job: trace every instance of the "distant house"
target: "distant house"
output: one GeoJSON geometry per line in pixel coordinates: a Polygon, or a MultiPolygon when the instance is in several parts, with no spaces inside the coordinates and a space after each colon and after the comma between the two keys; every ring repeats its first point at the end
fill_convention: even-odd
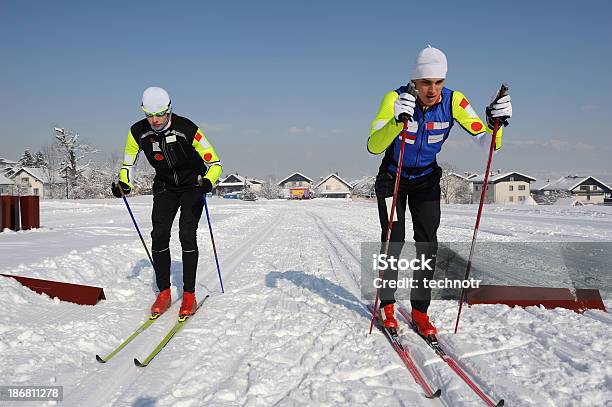
{"type": "Polygon", "coordinates": [[[590,176],[568,175],[557,180],[546,184],[536,191],[536,200],[543,201],[547,203],[553,203],[562,198],[573,198],[572,202],[578,201],[583,204],[603,204],[612,199],[612,188],[606,184],[594,177],[590,176]]]}
{"type": "Polygon", "coordinates": [[[14,181],[16,189],[18,189],[21,195],[33,195],[41,197],[47,196],[45,188],[49,185],[46,181],[46,177],[42,168],[21,167],[23,168],[16,169],[12,177],[14,181]]]}
{"type": "MultiPolygon", "coordinates": [[[[488,179],[488,184],[485,199],[485,203],[496,203],[500,204],[515,203],[534,203],[530,194],[530,183],[536,181],[536,179],[527,175],[517,172],[513,172],[503,173],[499,172],[496,174],[491,174],[488,179]]],[[[470,178],[473,186],[472,199],[473,204],[479,202],[484,184],[484,175],[470,178]]]]}
{"type": "Polygon", "coordinates": [[[248,184],[249,182],[248,190],[257,194],[257,193],[261,192],[262,187],[264,183],[264,181],[255,179],[247,179],[248,184]]]}
{"type": "Polygon", "coordinates": [[[351,185],[340,177],[337,173],[331,173],[317,184],[315,188],[316,193],[318,197],[333,198],[347,198],[351,196],[351,185]]]}
{"type": "Polygon", "coordinates": [[[313,180],[307,177],[299,172],[295,172],[278,183],[279,187],[283,188],[300,187],[305,187],[312,188],[313,180]]]}
{"type": "Polygon", "coordinates": [[[14,181],[0,174],[0,195],[13,195],[14,193],[14,181]]]}
{"type": "Polygon", "coordinates": [[[285,198],[296,199],[307,199],[312,197],[312,188],[313,180],[298,172],[295,172],[279,182],[278,185],[282,190],[282,194],[285,198]]]}
{"type": "Polygon", "coordinates": [[[215,188],[216,193],[222,195],[229,193],[241,191],[250,191],[256,193],[260,192],[263,182],[258,180],[254,179],[247,178],[237,174],[230,174],[216,185],[215,188]]]}
{"type": "MultiPolygon", "coordinates": [[[[453,172],[443,174],[440,180],[441,199],[448,204],[454,203],[463,204],[471,203],[472,199],[472,183],[467,177],[453,172]]],[[[475,178],[474,174],[471,178],[475,178]]]]}

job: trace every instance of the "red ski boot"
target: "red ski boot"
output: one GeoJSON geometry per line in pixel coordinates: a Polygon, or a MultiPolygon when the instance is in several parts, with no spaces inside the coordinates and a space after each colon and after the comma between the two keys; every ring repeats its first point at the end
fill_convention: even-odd
{"type": "Polygon", "coordinates": [[[380,324],[384,327],[388,329],[397,329],[398,325],[397,321],[394,314],[394,304],[388,304],[379,309],[378,318],[380,324]]]}
{"type": "Polygon", "coordinates": [[[428,313],[424,313],[417,311],[419,310],[412,309],[412,318],[413,322],[417,329],[419,334],[425,337],[432,336],[436,336],[437,332],[436,328],[431,323],[427,314],[428,313]]]}
{"type": "Polygon", "coordinates": [[[184,292],[181,306],[179,312],[179,317],[184,317],[189,316],[195,313],[197,308],[197,304],[195,296],[195,293],[184,292]]]}
{"type": "Polygon", "coordinates": [[[151,308],[151,318],[155,318],[162,314],[170,307],[171,303],[171,292],[169,287],[159,293],[156,300],[151,308]]]}

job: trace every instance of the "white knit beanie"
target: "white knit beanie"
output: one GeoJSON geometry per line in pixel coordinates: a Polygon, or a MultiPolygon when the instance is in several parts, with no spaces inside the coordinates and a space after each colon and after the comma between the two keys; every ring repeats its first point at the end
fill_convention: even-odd
{"type": "Polygon", "coordinates": [[[143,93],[141,106],[144,111],[152,113],[156,113],[170,108],[171,101],[169,95],[165,89],[158,87],[148,87],[143,93]]]}
{"type": "Polygon", "coordinates": [[[428,43],[427,47],[420,51],[416,59],[415,66],[412,74],[411,79],[436,78],[446,78],[447,68],[447,60],[445,54],[437,48],[433,48],[428,43]]]}

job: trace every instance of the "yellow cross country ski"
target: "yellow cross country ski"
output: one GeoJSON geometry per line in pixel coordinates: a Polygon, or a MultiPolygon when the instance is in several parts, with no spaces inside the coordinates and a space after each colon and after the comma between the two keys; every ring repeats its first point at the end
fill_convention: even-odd
{"type": "Polygon", "coordinates": [[[152,314],[147,321],[141,324],[139,328],[135,331],[123,342],[114,350],[110,353],[104,357],[102,357],[96,354],[96,360],[101,363],[106,363],[126,346],[140,334],[153,324],[159,318],[160,314],[152,314]]]}
{"type": "Polygon", "coordinates": [[[206,295],[198,304],[196,311],[193,315],[187,316],[181,316],[175,324],[152,352],[141,362],[136,358],[134,358],[134,362],[136,366],[141,367],[146,367],[151,361],[167,344],[184,326],[189,319],[195,315],[200,308],[204,302],[210,295],[206,295]]]}

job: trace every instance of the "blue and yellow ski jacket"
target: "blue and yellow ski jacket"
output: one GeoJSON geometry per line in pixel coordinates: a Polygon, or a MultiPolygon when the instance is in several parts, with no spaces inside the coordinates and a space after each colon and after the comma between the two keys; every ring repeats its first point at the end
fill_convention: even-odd
{"type": "MultiPolygon", "coordinates": [[[[401,176],[410,180],[431,173],[436,165],[436,156],[449,135],[451,129],[456,121],[465,130],[478,142],[483,145],[489,145],[492,135],[492,131],[479,117],[465,96],[460,91],[455,91],[443,87],[439,102],[430,107],[423,106],[418,102],[412,120],[408,123],[407,134],[401,176]]],[[[396,173],[401,143],[401,134],[403,127],[403,123],[396,120],[394,116],[394,103],[401,93],[407,92],[408,86],[402,86],[394,91],[388,92],[384,97],[381,103],[377,114],[371,126],[367,147],[369,152],[373,154],[385,153],[379,172],[396,173]]],[[[495,144],[495,150],[501,149],[502,133],[502,127],[497,132],[495,144]]]]}

